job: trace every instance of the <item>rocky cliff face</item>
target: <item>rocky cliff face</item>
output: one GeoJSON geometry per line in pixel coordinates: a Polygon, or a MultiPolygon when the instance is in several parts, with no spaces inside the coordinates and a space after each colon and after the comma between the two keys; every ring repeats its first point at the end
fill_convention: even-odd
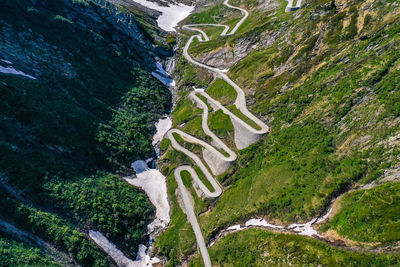
{"type": "Polygon", "coordinates": [[[0,34],[2,40],[1,45],[1,57],[10,61],[21,70],[39,76],[44,72],[50,72],[54,70],[59,73],[64,73],[66,77],[72,78],[76,76],[76,72],[68,57],[78,55],[84,59],[88,57],[79,50],[73,50],[73,47],[63,47],[69,40],[62,41],[63,36],[58,36],[60,43],[55,43],[48,40],[46,35],[51,33],[53,27],[53,35],[57,29],[64,26],[77,33],[85,33],[81,37],[82,42],[101,42],[110,41],[115,50],[125,49],[127,53],[149,70],[155,67],[154,58],[169,56],[172,52],[154,45],[152,39],[134,17],[128,13],[124,13],[116,6],[105,0],[100,0],[84,2],[65,0],[52,3],[41,1],[21,1],[14,3],[22,14],[28,18],[22,26],[13,22],[14,18],[8,17],[6,13],[12,14],[10,6],[5,2],[2,7],[4,14],[1,21],[2,27],[0,34]],[[43,31],[48,26],[48,32],[41,32],[36,29],[37,24],[43,23],[43,31]],[[49,69],[45,71],[45,65],[49,69]]]}
{"type": "MultiPolygon", "coordinates": [[[[257,48],[257,44],[261,38],[258,36],[253,36],[250,38],[245,37],[238,40],[232,48],[228,47],[223,47],[214,51],[202,54],[198,56],[199,61],[205,64],[222,69],[226,68],[230,68],[237,64],[240,61],[249,55],[251,51],[257,48]]],[[[271,37],[268,37],[269,40],[271,37]]],[[[268,40],[265,41],[268,42],[268,40]]]]}

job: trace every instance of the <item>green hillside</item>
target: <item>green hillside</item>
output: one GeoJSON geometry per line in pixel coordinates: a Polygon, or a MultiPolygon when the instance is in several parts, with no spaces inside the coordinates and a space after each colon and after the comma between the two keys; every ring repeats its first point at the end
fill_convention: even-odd
{"type": "MultiPolygon", "coordinates": [[[[238,158],[229,170],[217,177],[224,190],[221,196],[213,200],[194,197],[196,212],[206,243],[210,242],[221,230],[252,218],[264,218],[270,223],[287,226],[293,223],[302,223],[324,214],[335,197],[344,195],[338,206],[343,208],[320,229],[331,234],[326,237],[329,242],[344,242],[345,246],[362,250],[392,252],[397,251],[400,233],[396,185],[392,182],[399,179],[399,163],[400,69],[400,7],[396,1],[371,1],[363,0],[341,1],[305,1],[299,10],[285,13],[286,1],[269,1],[264,5],[256,1],[229,1],[231,5],[239,6],[249,11],[249,16],[234,35],[220,37],[221,27],[201,26],[211,40],[207,42],[195,41],[189,48],[189,54],[197,61],[222,69],[232,65],[227,75],[245,91],[247,104],[251,112],[270,126],[270,133],[252,145],[237,152],[238,158]],[[381,181],[387,185],[365,191],[345,192],[357,189],[373,181],[381,181]]],[[[296,246],[284,246],[281,252],[263,254],[261,242],[250,230],[220,239],[210,250],[211,261],[217,266],[266,266],[266,262],[272,266],[291,264],[295,266],[315,266],[319,264],[330,266],[383,266],[400,264],[398,256],[380,255],[376,257],[368,254],[338,250],[316,241],[293,235],[283,235],[288,243],[305,242],[310,248],[302,259],[285,262],[277,261],[283,251],[288,254],[306,253],[296,246]],[[331,259],[319,260],[328,249],[333,255],[331,259]]],[[[180,79],[178,92],[180,99],[172,115],[178,127],[181,122],[187,122],[181,129],[200,138],[198,127],[188,127],[192,121],[198,120],[201,115],[186,96],[192,86],[203,87],[215,99],[228,106],[235,98],[225,81],[219,80],[205,83],[204,69],[198,68],[188,80],[186,60],[183,56],[177,66],[176,74],[180,79]],[[182,109],[188,110],[191,104],[193,112],[183,118],[182,109]]],[[[191,256],[197,252],[195,238],[186,234],[190,224],[177,212],[172,214],[176,221],[158,240],[159,253],[174,262],[191,261],[191,256]]],[[[201,9],[181,24],[216,23],[233,26],[242,15],[238,12],[226,12],[220,3],[201,9]]],[[[169,186],[174,189],[174,167],[183,164],[195,165],[190,159],[170,147],[164,155],[164,174],[169,177],[169,186]]],[[[281,237],[258,229],[266,237],[261,241],[271,246],[279,246],[281,237]]],[[[215,133],[228,144],[233,144],[233,136],[228,134],[231,126],[227,122],[225,131],[214,129],[215,133]]],[[[196,33],[183,30],[184,40],[196,33]]],[[[191,144],[187,148],[201,156],[201,149],[193,150],[191,144]]],[[[193,265],[201,264],[201,258],[195,258],[193,265]]],[[[169,197],[176,198],[173,191],[169,197]]]]}
{"type": "Polygon", "coordinates": [[[126,183],[123,177],[132,173],[130,165],[133,161],[156,156],[150,138],[155,132],[154,122],[171,110],[172,127],[179,131],[168,133],[160,145],[161,156],[156,165],[166,177],[168,198],[171,208],[171,222],[156,238],[150,256],[157,256],[165,266],[400,266],[400,220],[400,5],[398,0],[293,0],[269,0],[202,1],[194,3],[196,10],[179,24],[177,35],[161,32],[155,20],[157,13],[126,0],[2,0],[0,7],[0,266],[57,266],[62,265],[115,266],[115,262],[89,238],[89,230],[100,231],[130,259],[136,259],[138,244],[148,244],[147,226],[155,215],[155,209],[144,192],[126,183]],[[177,85],[172,93],[152,75],[156,62],[173,56],[175,67],[173,75],[177,85]],[[264,219],[257,225],[248,226],[248,219],[264,219]]]}

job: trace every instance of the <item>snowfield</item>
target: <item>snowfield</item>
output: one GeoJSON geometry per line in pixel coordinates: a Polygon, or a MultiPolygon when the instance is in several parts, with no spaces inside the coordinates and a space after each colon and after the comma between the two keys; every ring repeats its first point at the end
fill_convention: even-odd
{"type": "Polygon", "coordinates": [[[172,122],[170,118],[168,117],[161,119],[155,124],[156,128],[156,133],[153,137],[152,145],[154,146],[160,142],[161,142],[164,136],[171,127],[172,126],[172,122]]]}
{"type": "Polygon", "coordinates": [[[153,2],[145,0],[131,0],[145,7],[155,10],[159,11],[163,14],[157,19],[158,26],[165,31],[173,32],[177,31],[174,29],[178,24],[178,23],[184,19],[194,10],[194,6],[189,6],[182,4],[168,4],[168,6],[160,6],[153,2]]]}
{"type": "Polygon", "coordinates": [[[89,235],[92,240],[100,247],[115,261],[118,266],[134,266],[133,261],[128,258],[112,243],[101,233],[97,231],[89,230],[89,235]]]}
{"type": "Polygon", "coordinates": [[[151,73],[153,77],[157,78],[159,80],[165,85],[168,87],[173,87],[175,86],[175,82],[164,69],[160,63],[158,61],[156,64],[157,69],[151,73]]]}
{"type": "Polygon", "coordinates": [[[169,224],[170,218],[169,212],[170,210],[169,204],[167,196],[166,177],[162,175],[160,171],[155,169],[149,169],[145,161],[137,160],[132,165],[136,173],[136,178],[125,178],[126,181],[132,185],[142,188],[152,203],[156,208],[156,218],[148,227],[148,231],[149,233],[153,232],[158,229],[166,227],[169,224]]]}
{"type": "Polygon", "coordinates": [[[159,263],[160,261],[157,257],[150,258],[146,253],[146,246],[142,245],[139,245],[139,249],[136,260],[134,261],[128,258],[112,243],[101,233],[97,231],[90,230],[89,233],[90,238],[100,247],[115,261],[118,266],[125,267],[145,267],[152,266],[153,263],[159,263]]]}

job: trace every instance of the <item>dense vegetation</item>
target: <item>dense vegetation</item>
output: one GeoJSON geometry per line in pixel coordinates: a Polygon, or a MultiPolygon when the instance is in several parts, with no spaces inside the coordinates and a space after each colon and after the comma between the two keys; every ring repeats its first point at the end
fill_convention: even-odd
{"type": "Polygon", "coordinates": [[[46,240],[50,241],[58,248],[62,251],[66,251],[71,254],[78,262],[85,266],[107,266],[112,264],[110,261],[97,246],[88,240],[84,234],[76,229],[76,227],[60,216],[46,211],[40,210],[27,203],[22,203],[12,198],[5,191],[1,190],[0,199],[0,212],[7,220],[7,221],[23,231],[31,232],[46,240]]]}
{"type": "MultiPolygon", "coordinates": [[[[206,55],[216,54],[222,46],[234,53],[245,50],[245,56],[227,74],[246,91],[249,106],[254,114],[270,124],[272,130],[265,138],[238,153],[238,159],[232,168],[218,178],[227,189],[219,199],[210,203],[204,200],[195,200],[196,206],[208,206],[208,212],[199,212],[199,219],[203,233],[208,241],[222,228],[244,221],[250,217],[259,216],[278,224],[307,221],[323,213],[333,198],[342,194],[354,186],[382,178],[389,169],[398,170],[400,149],[397,137],[400,130],[398,97],[400,58],[400,9],[395,0],[369,2],[360,0],[343,1],[307,1],[303,8],[293,13],[284,13],[285,1],[279,1],[279,6],[270,10],[260,8],[258,1],[233,1],[229,3],[243,6],[250,11],[250,16],[235,35],[217,39],[215,29],[203,27],[214,38],[209,42],[195,43],[189,52],[200,60],[206,55]]],[[[371,227],[380,237],[370,235],[371,240],[388,241],[388,230],[399,232],[395,215],[382,216],[379,212],[366,214],[361,203],[353,208],[356,213],[353,217],[345,209],[331,226],[340,233],[351,239],[350,228],[356,229],[353,238],[361,239],[361,230],[367,228],[366,219],[376,226],[383,224],[389,227],[377,228],[371,227]],[[348,228],[342,226],[349,221],[348,228]]],[[[199,123],[190,123],[199,119],[199,112],[186,113],[182,110],[195,110],[186,96],[192,86],[205,87],[201,70],[188,84],[188,75],[180,69],[186,63],[182,60],[178,74],[182,73],[178,93],[181,97],[172,115],[176,124],[187,123],[181,127],[190,133],[199,133],[199,123]]],[[[171,261],[181,261],[194,251],[195,240],[190,244],[178,236],[187,225],[175,225],[162,235],[158,244],[163,255],[168,256],[168,248],[177,242],[186,246],[177,246],[171,261]]],[[[200,13],[189,17],[187,22],[194,23],[212,22],[230,23],[236,19],[235,14],[215,18],[216,7],[204,8],[200,13]]],[[[175,165],[193,163],[178,153],[166,148],[164,174],[172,176],[175,165]]],[[[224,83],[217,79],[208,90],[216,98],[227,105],[231,100],[232,94],[224,83]]],[[[222,246],[216,258],[221,255],[220,263],[235,266],[227,254],[234,258],[235,253],[222,246]]],[[[369,262],[372,257],[365,254],[358,254],[352,264],[369,262]]],[[[387,193],[389,203],[396,198],[394,191],[388,188],[381,191],[387,193]]],[[[391,241],[399,240],[396,234],[391,233],[391,241]]],[[[310,258],[300,263],[319,262],[310,258]]],[[[375,265],[384,265],[385,260],[379,259],[375,265]]],[[[385,208],[397,210],[398,204],[385,208]]],[[[355,198],[349,197],[349,207],[355,198]]],[[[168,179],[169,186],[173,185],[173,179],[168,179]]],[[[345,260],[338,264],[345,265],[345,260]]]]}
{"type": "Polygon", "coordinates": [[[100,249],[87,238],[87,230],[92,229],[101,231],[130,257],[135,258],[137,245],[146,241],[146,225],[153,216],[154,209],[144,194],[110,173],[126,174],[131,172],[129,165],[134,160],[154,156],[150,137],[155,132],[154,123],[159,117],[170,109],[171,96],[167,88],[150,74],[155,67],[154,57],[171,53],[155,46],[145,27],[113,5],[101,5],[102,1],[68,0],[43,1],[19,0],[5,0],[0,2],[0,64],[5,67],[12,67],[36,78],[0,73],[0,175],[2,188],[0,217],[28,232],[34,232],[64,251],[70,252],[78,262],[86,266],[112,264],[100,249]]]}
{"type": "Polygon", "coordinates": [[[25,244],[21,242],[16,242],[10,238],[4,237],[0,234],[0,266],[61,266],[51,259],[47,257],[43,252],[36,248],[25,244]]]}
{"type": "Polygon", "coordinates": [[[170,96],[168,91],[161,87],[159,81],[153,79],[145,78],[145,73],[141,72],[138,77],[139,83],[136,87],[129,90],[127,94],[122,97],[122,105],[115,111],[111,120],[107,123],[101,123],[98,135],[98,140],[106,145],[110,152],[108,160],[115,164],[120,164],[127,167],[135,159],[147,157],[153,153],[152,148],[149,142],[149,138],[154,132],[153,122],[157,120],[159,116],[170,108],[170,96]]]}
{"type": "Polygon", "coordinates": [[[106,174],[103,176],[96,176],[89,178],[83,178],[78,183],[74,182],[52,181],[45,185],[51,191],[49,195],[58,201],[58,206],[64,210],[72,210],[71,215],[76,215],[76,220],[85,225],[90,225],[100,230],[101,232],[108,233],[108,238],[117,244],[127,252],[137,247],[140,242],[144,240],[147,231],[146,227],[152,217],[154,211],[152,205],[146,196],[134,187],[128,185],[119,178],[112,175],[106,174]]]}
{"type": "MultiPolygon", "coordinates": [[[[283,266],[367,266],[397,266],[400,262],[400,255],[386,255],[382,254],[366,253],[337,249],[307,237],[285,234],[275,233],[258,229],[250,229],[229,235],[219,242],[210,248],[210,256],[215,266],[283,266]]],[[[196,257],[189,266],[203,266],[200,258],[196,257]]]]}

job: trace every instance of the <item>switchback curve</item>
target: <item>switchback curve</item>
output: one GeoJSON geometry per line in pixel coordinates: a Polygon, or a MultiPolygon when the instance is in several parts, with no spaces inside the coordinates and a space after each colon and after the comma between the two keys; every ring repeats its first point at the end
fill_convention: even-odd
{"type": "MultiPolygon", "coordinates": [[[[247,109],[245,92],[225,74],[226,70],[222,70],[214,67],[208,66],[195,60],[189,55],[188,50],[195,38],[200,42],[207,42],[209,39],[206,33],[197,27],[211,26],[224,28],[219,36],[226,36],[233,35],[248,17],[249,13],[244,9],[230,5],[227,0],[225,0],[224,5],[230,8],[239,10],[244,15],[229,33],[230,26],[218,24],[194,24],[182,26],[182,29],[198,32],[200,34],[192,35],[184,46],[183,53],[184,57],[192,64],[205,69],[211,72],[217,77],[219,77],[233,87],[237,94],[235,105],[242,114],[255,123],[259,127],[256,129],[250,125],[226,108],[218,101],[213,98],[203,91],[195,90],[188,95],[203,110],[202,119],[202,127],[205,134],[211,137],[215,146],[225,151],[230,156],[226,156],[209,144],[178,129],[171,129],[167,134],[173,148],[187,155],[198,166],[212,186],[214,190],[212,193],[203,183],[194,169],[188,165],[181,166],[175,169],[174,174],[183,202],[183,208],[194,231],[199,249],[204,263],[206,267],[211,267],[211,262],[205,242],[190,199],[190,196],[182,181],[181,173],[187,171],[191,176],[195,184],[197,185],[207,198],[214,198],[219,197],[222,193],[222,189],[218,182],[210,173],[209,167],[214,174],[220,174],[227,170],[232,162],[236,159],[236,154],[219,138],[210,130],[207,123],[208,113],[208,106],[195,94],[200,94],[216,107],[216,109],[221,109],[225,114],[229,116],[234,126],[235,134],[235,142],[237,149],[243,149],[255,142],[269,132],[269,127],[254,115],[247,109]],[[174,134],[178,135],[185,141],[199,145],[203,147],[203,158],[209,168],[203,162],[199,156],[180,145],[175,138],[174,134]]],[[[288,0],[288,7],[292,5],[292,0],[288,0]]],[[[300,5],[302,0],[297,0],[300,5]]]]}

